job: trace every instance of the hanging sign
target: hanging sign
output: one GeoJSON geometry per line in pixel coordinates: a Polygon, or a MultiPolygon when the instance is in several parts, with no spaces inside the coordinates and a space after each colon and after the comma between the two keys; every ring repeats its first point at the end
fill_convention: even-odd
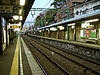
{"type": "Polygon", "coordinates": [[[12,15],[19,14],[19,10],[22,8],[20,6],[14,7],[16,6],[4,6],[0,5],[0,15],[12,15]]]}
{"type": "Polygon", "coordinates": [[[22,26],[19,24],[10,24],[10,29],[14,29],[19,28],[22,26]]]}
{"type": "Polygon", "coordinates": [[[0,6],[0,13],[1,15],[8,14],[12,14],[13,12],[13,6],[0,6]]]}

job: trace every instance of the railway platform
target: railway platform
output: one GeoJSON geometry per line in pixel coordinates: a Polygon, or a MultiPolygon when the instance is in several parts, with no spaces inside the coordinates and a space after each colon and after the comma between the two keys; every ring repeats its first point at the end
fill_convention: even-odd
{"type": "MultiPolygon", "coordinates": [[[[0,75],[59,75],[57,74],[62,75],[99,75],[100,73],[100,61],[99,59],[94,60],[84,56],[84,57],[80,54],[69,51],[66,51],[68,49],[68,45],[69,47],[76,49],[75,48],[77,47],[74,47],[77,45],[78,48],[80,48],[82,52],[82,48],[80,46],[81,45],[83,45],[82,43],[72,42],[70,42],[70,44],[67,42],[69,41],[65,41],[58,39],[59,40],[44,37],[27,35],[21,34],[23,35],[20,35],[16,38],[11,43],[4,51],[3,55],[0,55],[0,75]],[[63,42],[63,44],[67,43],[66,46],[68,43],[67,49],[65,50],[63,47],[62,49],[63,45],[59,43],[63,42]],[[59,44],[60,46],[57,46],[57,44],[58,42],[59,44]],[[50,46],[51,42],[52,40],[52,45],[50,46]],[[56,47],[53,46],[55,43],[56,47]],[[73,46],[71,45],[75,45],[75,46],[73,46]],[[79,44],[80,44],[79,46],[78,45],[79,44]]],[[[99,48],[99,45],[87,44],[85,44],[84,49],[89,48],[85,46],[88,45],[89,45],[89,47],[93,48],[94,51],[95,49],[99,51],[98,49],[94,48],[94,46],[98,48],[99,48]]]]}
{"type": "Polygon", "coordinates": [[[4,51],[3,55],[0,55],[0,75],[44,75],[43,71],[41,69],[33,57],[31,53],[27,47],[23,40],[19,35],[18,38],[14,39],[14,40],[4,51]]]}

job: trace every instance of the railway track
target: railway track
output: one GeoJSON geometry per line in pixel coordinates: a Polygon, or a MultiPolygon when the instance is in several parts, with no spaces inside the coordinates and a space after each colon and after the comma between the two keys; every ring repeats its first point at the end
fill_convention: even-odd
{"type": "MultiPolygon", "coordinates": [[[[24,37],[23,39],[24,39],[24,41],[27,43],[28,47],[31,49],[32,52],[35,52],[32,50],[34,48],[37,50],[35,51],[36,53],[35,54],[37,53],[38,54],[38,56],[41,55],[41,57],[39,57],[45,59],[46,61],[45,62],[47,62],[47,65],[46,66],[44,66],[45,70],[47,70],[47,73],[48,75],[59,75],[60,74],[60,75],[70,75],[70,73],[64,69],[63,67],[61,67],[60,65],[56,63],[54,60],[51,59],[50,57],[47,56],[44,52],[42,52],[42,50],[34,45],[33,43],[24,37]],[[49,64],[49,67],[48,70],[47,70],[47,68],[49,64]],[[51,68],[51,69],[50,68],[51,68]],[[50,69],[50,70],[49,70],[50,69]]],[[[38,59],[40,59],[37,57],[38,59]]],[[[36,59],[36,57],[35,58],[36,59]]],[[[41,62],[42,63],[42,62],[41,62]]]]}
{"type": "Polygon", "coordinates": [[[31,39],[33,38],[29,38],[27,35],[26,37],[32,41],[35,41],[34,44],[35,45],[40,48],[40,46],[43,52],[43,48],[44,50],[45,48],[44,53],[48,54],[49,55],[51,55],[49,53],[51,53],[55,54],[55,56],[59,56],[58,55],[64,58],[59,58],[64,60],[64,62],[66,61],[67,62],[69,61],[70,61],[72,62],[68,63],[67,64],[71,65],[69,66],[64,63],[62,63],[60,62],[62,61],[58,60],[51,56],[48,57],[50,57],[57,61],[57,62],[70,72],[73,74],[71,75],[76,75],[75,71],[76,73],[76,69],[78,72],[78,68],[80,71],[76,74],[79,75],[83,75],[81,74],[86,75],[99,75],[100,74],[99,70],[100,72],[100,64],[90,60],[77,56],[73,54],[72,54],[60,49],[60,50],[56,48],[46,45],[40,42],[36,42],[38,41],[31,39]],[[50,52],[48,53],[49,52],[46,53],[46,51],[47,50],[50,52]],[[74,70],[70,70],[73,68],[74,68],[74,70]],[[65,60],[68,59],[66,60],[69,60],[67,61],[65,60]]]}

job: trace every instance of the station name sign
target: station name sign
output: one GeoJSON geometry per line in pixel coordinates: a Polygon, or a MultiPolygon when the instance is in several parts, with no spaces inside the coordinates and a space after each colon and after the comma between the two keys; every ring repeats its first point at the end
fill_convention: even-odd
{"type": "Polygon", "coordinates": [[[4,6],[0,5],[0,15],[12,15],[20,13],[19,12],[20,7],[10,6],[4,6]]]}
{"type": "Polygon", "coordinates": [[[13,13],[13,6],[0,6],[0,13],[13,13]]]}
{"type": "Polygon", "coordinates": [[[14,29],[19,28],[22,26],[19,24],[10,24],[10,29],[14,29]]]}

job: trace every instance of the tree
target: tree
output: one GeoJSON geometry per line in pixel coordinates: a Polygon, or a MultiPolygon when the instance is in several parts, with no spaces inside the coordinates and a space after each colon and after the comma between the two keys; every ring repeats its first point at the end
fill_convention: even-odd
{"type": "Polygon", "coordinates": [[[51,3],[51,7],[53,4],[55,8],[57,8],[61,7],[61,4],[62,6],[65,2],[66,4],[66,0],[55,0],[53,1],[55,2],[51,3]]]}
{"type": "Polygon", "coordinates": [[[55,20],[55,16],[53,16],[57,13],[56,12],[52,10],[53,11],[50,10],[45,13],[46,17],[46,22],[49,23],[55,20]]]}
{"type": "Polygon", "coordinates": [[[40,24],[41,26],[41,17],[39,16],[38,15],[35,21],[35,25],[33,26],[38,27],[40,24]]]}

